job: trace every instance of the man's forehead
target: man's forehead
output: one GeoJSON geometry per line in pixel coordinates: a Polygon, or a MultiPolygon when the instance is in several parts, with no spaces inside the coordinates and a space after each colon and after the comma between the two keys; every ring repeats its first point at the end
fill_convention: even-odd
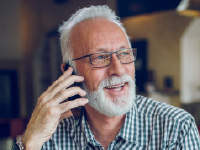
{"type": "Polygon", "coordinates": [[[123,30],[117,25],[116,24],[105,19],[95,19],[93,20],[89,20],[82,22],[79,23],[75,26],[72,34],[74,34],[74,39],[81,41],[87,42],[90,41],[100,40],[104,40],[105,37],[110,37],[110,39],[115,39],[123,37],[121,36],[125,37],[125,34],[123,30]]]}
{"type": "Polygon", "coordinates": [[[116,24],[105,19],[96,19],[92,20],[88,20],[83,22],[78,23],[74,28],[72,32],[72,41],[75,49],[76,49],[74,52],[77,53],[77,47],[78,47],[79,53],[78,55],[74,54],[77,56],[79,55],[81,56],[85,55],[89,53],[92,53],[99,49],[106,49],[106,46],[104,46],[104,43],[108,44],[109,43],[111,44],[117,41],[122,41],[122,36],[125,41],[126,42],[125,34],[121,28],[117,25],[116,24]]]}
{"type": "Polygon", "coordinates": [[[110,33],[116,32],[112,29],[107,29],[106,32],[102,32],[100,29],[98,32],[98,30],[91,35],[91,38],[94,39],[104,39],[106,37],[110,37],[117,38],[122,36],[118,34],[116,34],[115,35],[110,33]]]}
{"type": "Polygon", "coordinates": [[[115,23],[110,21],[105,18],[96,18],[94,19],[89,19],[82,21],[78,23],[73,27],[72,31],[73,33],[73,30],[76,31],[85,33],[83,32],[94,32],[94,31],[98,33],[98,32],[101,33],[103,29],[104,30],[108,30],[111,29],[108,27],[110,27],[113,29],[109,31],[113,31],[117,29],[118,27],[121,31],[122,29],[115,23]]]}

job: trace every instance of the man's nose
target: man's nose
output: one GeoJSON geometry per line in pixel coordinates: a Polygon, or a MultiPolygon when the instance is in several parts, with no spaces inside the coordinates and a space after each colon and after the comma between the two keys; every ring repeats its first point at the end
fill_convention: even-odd
{"type": "Polygon", "coordinates": [[[116,55],[117,54],[112,54],[112,57],[110,65],[108,67],[108,75],[113,75],[120,76],[124,74],[125,72],[125,68],[124,64],[122,64],[116,55]]]}

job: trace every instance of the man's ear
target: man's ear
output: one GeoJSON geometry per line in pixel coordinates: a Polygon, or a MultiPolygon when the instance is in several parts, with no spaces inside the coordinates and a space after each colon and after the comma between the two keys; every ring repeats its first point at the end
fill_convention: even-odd
{"type": "Polygon", "coordinates": [[[65,70],[65,65],[67,65],[63,63],[62,65],[61,63],[61,69],[63,73],[65,70]]]}

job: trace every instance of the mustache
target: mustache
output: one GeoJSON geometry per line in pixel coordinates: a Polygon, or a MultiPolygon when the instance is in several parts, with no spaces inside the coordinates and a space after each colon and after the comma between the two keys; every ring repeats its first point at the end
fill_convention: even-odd
{"type": "Polygon", "coordinates": [[[134,81],[130,75],[126,74],[125,74],[121,76],[111,76],[107,78],[102,81],[101,82],[99,86],[99,88],[103,88],[114,85],[124,83],[128,82],[126,83],[130,84],[129,83],[134,81]]]}

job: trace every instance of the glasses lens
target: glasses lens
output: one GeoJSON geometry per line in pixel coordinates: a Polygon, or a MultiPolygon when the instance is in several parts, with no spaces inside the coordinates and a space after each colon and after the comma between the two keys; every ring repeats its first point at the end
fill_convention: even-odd
{"type": "Polygon", "coordinates": [[[98,68],[106,66],[110,64],[110,57],[111,57],[110,53],[98,53],[90,55],[91,62],[93,66],[93,67],[97,67],[98,68]]]}
{"type": "Polygon", "coordinates": [[[135,61],[135,49],[124,49],[120,51],[118,51],[117,55],[121,62],[122,63],[130,63],[134,61],[135,61]]]}

